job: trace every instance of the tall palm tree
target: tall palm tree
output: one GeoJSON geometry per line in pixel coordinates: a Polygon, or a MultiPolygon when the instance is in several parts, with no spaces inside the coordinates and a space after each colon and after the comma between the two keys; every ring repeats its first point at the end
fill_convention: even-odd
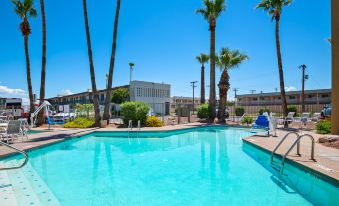
{"type": "Polygon", "coordinates": [[[133,62],[131,62],[129,63],[130,69],[130,83],[132,80],[132,75],[133,69],[135,65],[133,62]]]}
{"type": "MultiPolygon", "coordinates": [[[[203,15],[203,16],[209,24],[210,36],[210,86],[209,103],[212,109],[212,111],[215,111],[216,103],[216,98],[215,77],[215,35],[216,21],[217,19],[226,8],[224,0],[203,0],[205,8],[199,9],[196,12],[203,15]]],[[[215,112],[213,112],[212,120],[213,119],[215,118],[215,112]]]]}
{"type": "Polygon", "coordinates": [[[116,11],[114,23],[113,39],[111,56],[110,60],[110,64],[108,76],[108,81],[106,93],[105,106],[104,110],[103,119],[108,121],[110,117],[110,107],[112,92],[112,83],[115,60],[116,46],[118,28],[119,16],[120,11],[120,7],[121,1],[119,0],[117,0],[116,11]]]}
{"type": "Polygon", "coordinates": [[[221,69],[222,73],[219,84],[218,83],[219,91],[219,95],[220,99],[219,102],[219,106],[218,117],[220,122],[225,122],[225,112],[227,100],[227,94],[230,87],[230,84],[229,79],[230,81],[229,71],[230,69],[238,67],[242,62],[248,59],[248,56],[240,53],[238,50],[231,50],[227,48],[222,48],[220,52],[219,56],[216,57],[216,63],[220,69],[221,69]]]}
{"type": "Polygon", "coordinates": [[[87,11],[87,4],[86,0],[83,0],[83,5],[84,17],[86,34],[88,51],[89,60],[90,72],[92,88],[92,92],[94,108],[95,118],[95,126],[100,126],[100,122],[101,118],[100,116],[99,99],[96,86],[95,72],[92,54],[91,41],[89,27],[87,11]]]}
{"type": "MultiPolygon", "coordinates": [[[[40,0],[40,5],[42,21],[42,65],[41,74],[40,93],[40,105],[44,102],[45,96],[45,88],[46,70],[46,22],[45,17],[44,0],[40,0]]],[[[45,120],[44,115],[44,110],[41,110],[38,115],[38,125],[39,125],[43,124],[45,120]]]]}
{"type": "Polygon", "coordinates": [[[205,74],[205,66],[204,66],[209,60],[209,56],[203,53],[201,53],[199,57],[198,55],[196,58],[197,60],[201,65],[201,89],[200,100],[201,104],[204,104],[205,102],[205,76],[204,78],[205,74]]]}
{"type": "Polygon", "coordinates": [[[34,112],[34,99],[33,95],[31,79],[30,66],[30,61],[28,43],[29,43],[28,38],[31,33],[31,30],[30,25],[28,19],[31,17],[35,17],[37,16],[37,12],[33,4],[33,0],[22,0],[24,1],[18,0],[12,0],[12,1],[15,6],[15,11],[22,20],[20,24],[20,29],[24,38],[24,42],[26,61],[26,69],[27,81],[29,97],[30,105],[30,113],[29,115],[34,112]]]}
{"type": "Polygon", "coordinates": [[[281,54],[280,43],[279,31],[280,27],[280,20],[282,12],[283,7],[286,6],[290,5],[292,2],[292,0],[262,0],[256,7],[256,9],[262,9],[272,16],[272,21],[275,20],[276,24],[275,30],[276,42],[276,46],[278,62],[278,66],[280,82],[280,86],[282,105],[283,113],[286,118],[287,115],[287,103],[286,99],[284,82],[283,67],[281,54]]]}

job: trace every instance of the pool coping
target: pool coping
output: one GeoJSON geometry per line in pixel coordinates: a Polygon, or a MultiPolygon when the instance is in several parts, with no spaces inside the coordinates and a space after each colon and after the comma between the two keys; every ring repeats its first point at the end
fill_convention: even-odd
{"type": "MultiPolygon", "coordinates": [[[[291,159],[287,156],[285,160],[287,163],[305,172],[309,173],[314,176],[338,188],[339,188],[339,180],[334,177],[333,177],[313,168],[309,167],[291,159]]],[[[250,140],[251,137],[255,137],[256,136],[252,136],[248,137],[242,138],[243,143],[253,146],[261,150],[270,155],[272,154],[272,151],[259,145],[252,142],[250,140]]],[[[282,159],[283,158],[281,154],[275,153],[275,157],[277,157],[280,159],[282,159]]]]}

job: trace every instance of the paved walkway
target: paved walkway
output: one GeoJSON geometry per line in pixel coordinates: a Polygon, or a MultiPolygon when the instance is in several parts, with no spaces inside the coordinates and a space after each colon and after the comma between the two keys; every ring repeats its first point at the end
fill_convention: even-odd
{"type": "MultiPolygon", "coordinates": [[[[319,138],[325,135],[320,135],[310,131],[304,131],[299,133],[307,134],[311,134],[315,139],[315,156],[316,162],[310,160],[311,156],[311,141],[308,137],[302,138],[300,146],[300,152],[302,156],[300,158],[296,153],[296,147],[291,151],[287,158],[287,159],[291,160],[316,172],[324,174],[328,176],[338,183],[339,179],[339,150],[337,149],[324,146],[318,143],[317,142],[319,138]]],[[[279,142],[289,131],[279,130],[277,132],[277,137],[269,137],[254,136],[242,139],[247,142],[269,151],[269,152],[273,151],[276,146],[279,142]]],[[[285,141],[277,151],[276,153],[283,156],[296,139],[296,136],[290,135],[285,141]]]]}

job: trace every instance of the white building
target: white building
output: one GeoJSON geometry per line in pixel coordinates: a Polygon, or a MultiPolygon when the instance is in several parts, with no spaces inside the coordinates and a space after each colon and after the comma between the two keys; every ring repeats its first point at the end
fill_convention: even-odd
{"type": "Polygon", "coordinates": [[[130,84],[130,100],[133,101],[138,101],[143,102],[147,104],[151,107],[151,112],[155,114],[168,115],[170,112],[170,93],[171,87],[169,84],[159,83],[140,81],[131,81],[130,84]]]}

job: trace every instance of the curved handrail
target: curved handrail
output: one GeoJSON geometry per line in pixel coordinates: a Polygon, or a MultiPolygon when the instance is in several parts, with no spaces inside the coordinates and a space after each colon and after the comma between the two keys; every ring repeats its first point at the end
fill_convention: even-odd
{"type": "MultiPolygon", "coordinates": [[[[289,135],[294,134],[296,135],[297,139],[299,138],[299,134],[296,132],[290,132],[286,134],[281,140],[272,152],[271,155],[271,163],[273,160],[274,155],[277,150],[289,135]]],[[[298,140],[297,151],[297,155],[301,156],[300,155],[300,144],[298,140]]]]}
{"type": "Polygon", "coordinates": [[[0,140],[0,144],[1,144],[10,148],[24,155],[25,156],[25,160],[24,161],[21,165],[13,167],[0,168],[0,172],[1,170],[5,170],[18,169],[23,167],[27,164],[28,160],[28,156],[27,152],[24,151],[12,146],[1,141],[0,140]]]}
{"type": "Polygon", "coordinates": [[[308,136],[311,140],[312,144],[311,151],[311,160],[316,161],[314,157],[314,151],[315,141],[313,136],[309,134],[304,134],[300,136],[299,136],[297,140],[293,143],[289,149],[285,154],[283,157],[282,162],[282,166],[284,166],[284,163],[286,158],[291,151],[295,146],[297,143],[298,145],[301,139],[302,138],[306,136],[308,136]]]}

